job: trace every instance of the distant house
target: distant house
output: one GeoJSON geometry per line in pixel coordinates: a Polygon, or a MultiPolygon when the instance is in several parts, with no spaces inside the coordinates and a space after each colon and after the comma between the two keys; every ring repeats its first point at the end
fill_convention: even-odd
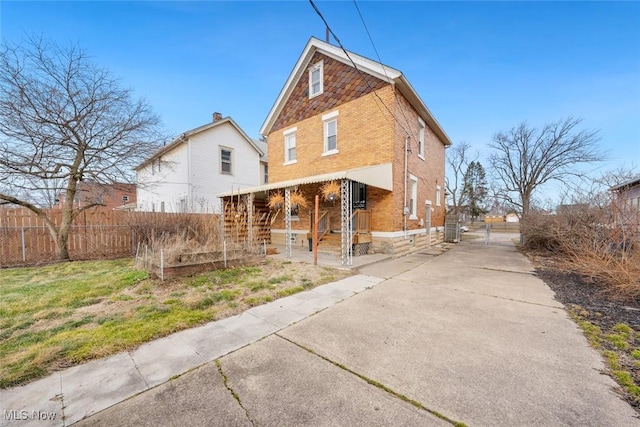
{"type": "Polygon", "coordinates": [[[636,211],[640,211],[640,177],[632,180],[624,182],[618,185],[611,187],[610,189],[614,194],[616,203],[630,210],[636,211]]]}
{"type": "MultiPolygon", "coordinates": [[[[79,208],[87,206],[91,204],[96,204],[96,209],[107,210],[133,210],[136,205],[136,185],[128,183],[115,183],[105,184],[93,182],[79,181],[74,201],[74,208],[79,208]]],[[[61,209],[65,202],[65,192],[61,192],[53,209],[61,209]]]]}
{"type": "Polygon", "coordinates": [[[272,242],[287,245],[307,246],[312,236],[312,209],[296,209],[289,194],[302,194],[310,204],[329,184],[337,188],[335,198],[321,201],[319,219],[319,235],[320,247],[337,242],[344,264],[349,264],[351,255],[373,251],[399,255],[426,247],[431,241],[433,230],[444,225],[446,201],[444,193],[445,149],[451,144],[450,139],[402,72],[312,37],[302,52],[259,132],[268,140],[270,184],[239,191],[257,199],[271,198],[281,193],[286,199],[281,209],[273,211],[272,242]]]}
{"type": "Polygon", "coordinates": [[[640,178],[636,178],[611,187],[610,190],[613,194],[613,201],[614,217],[617,223],[625,227],[631,227],[638,236],[640,240],[640,178]]]}
{"type": "Polygon", "coordinates": [[[194,212],[199,213],[220,212],[221,204],[217,194],[226,191],[233,191],[262,184],[268,180],[268,168],[266,158],[266,143],[249,138],[233,119],[214,112],[212,122],[183,133],[136,168],[137,178],[137,209],[141,211],[184,212],[194,212]]]}

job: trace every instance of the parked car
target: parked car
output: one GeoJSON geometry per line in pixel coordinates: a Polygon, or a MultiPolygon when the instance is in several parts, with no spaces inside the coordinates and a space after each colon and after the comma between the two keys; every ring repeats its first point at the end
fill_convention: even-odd
{"type": "Polygon", "coordinates": [[[469,230],[470,229],[466,226],[462,225],[461,227],[460,225],[460,231],[463,232],[468,232],[469,230]]]}

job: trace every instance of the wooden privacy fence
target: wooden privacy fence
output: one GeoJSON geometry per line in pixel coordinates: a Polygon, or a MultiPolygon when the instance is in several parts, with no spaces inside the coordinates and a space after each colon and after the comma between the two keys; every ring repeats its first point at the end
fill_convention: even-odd
{"type": "MultiPolygon", "coordinates": [[[[173,233],[186,231],[197,234],[212,224],[220,221],[220,216],[213,214],[170,213],[146,212],[129,212],[98,210],[88,210],[80,214],[74,221],[70,232],[68,245],[70,258],[74,260],[127,257],[134,255],[139,242],[144,244],[165,233],[173,233]]],[[[0,267],[5,267],[43,263],[55,260],[55,244],[44,222],[31,211],[24,209],[0,209],[0,267]]],[[[47,213],[57,226],[61,223],[62,211],[52,210],[47,213]]],[[[270,234],[261,228],[261,238],[270,241],[270,234]]]]}

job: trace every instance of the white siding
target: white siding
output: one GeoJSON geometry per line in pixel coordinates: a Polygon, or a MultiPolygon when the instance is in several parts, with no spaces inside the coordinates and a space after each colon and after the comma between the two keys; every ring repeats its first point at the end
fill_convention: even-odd
{"type": "Polygon", "coordinates": [[[166,212],[177,212],[182,209],[181,200],[186,200],[186,209],[190,212],[219,212],[221,204],[217,194],[234,190],[261,185],[262,171],[259,154],[230,122],[225,122],[191,136],[188,140],[162,156],[161,171],[151,175],[151,164],[138,171],[138,209],[144,211],[159,211],[163,201],[166,212]],[[220,173],[220,146],[232,149],[232,175],[220,173]]]}
{"type": "Polygon", "coordinates": [[[161,157],[160,172],[156,169],[152,175],[152,165],[150,164],[137,171],[137,198],[138,210],[145,211],[161,211],[162,202],[166,212],[179,212],[181,208],[181,200],[189,200],[188,169],[188,144],[184,143],[161,157]]]}
{"type": "Polygon", "coordinates": [[[234,190],[260,185],[260,162],[259,153],[242,136],[231,123],[227,122],[211,129],[200,133],[190,138],[192,146],[191,151],[192,166],[191,170],[192,196],[200,211],[204,208],[219,210],[220,204],[217,194],[234,190]],[[227,147],[233,149],[232,160],[232,175],[220,173],[220,146],[227,147]]]}

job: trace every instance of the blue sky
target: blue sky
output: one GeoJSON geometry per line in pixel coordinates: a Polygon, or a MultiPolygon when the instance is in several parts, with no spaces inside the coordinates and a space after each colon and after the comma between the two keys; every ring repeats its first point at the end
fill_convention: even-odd
{"type": "MultiPolygon", "coordinates": [[[[601,145],[611,158],[600,169],[640,167],[640,2],[379,2],[361,1],[357,2],[383,62],[404,73],[455,144],[464,140],[483,153],[494,132],[507,130],[525,120],[536,126],[571,115],[583,118],[584,128],[601,131],[601,145]]],[[[174,135],[209,122],[213,111],[232,116],[250,136],[255,137],[310,35],[324,40],[325,27],[307,1],[273,2],[217,2],[91,1],[63,2],[1,1],[0,34],[3,40],[18,41],[26,34],[40,34],[60,42],[78,42],[99,63],[121,77],[124,84],[146,98],[161,117],[168,132],[174,135]]],[[[347,49],[376,60],[374,51],[352,1],[338,2],[318,1],[317,5],[347,49]]]]}

